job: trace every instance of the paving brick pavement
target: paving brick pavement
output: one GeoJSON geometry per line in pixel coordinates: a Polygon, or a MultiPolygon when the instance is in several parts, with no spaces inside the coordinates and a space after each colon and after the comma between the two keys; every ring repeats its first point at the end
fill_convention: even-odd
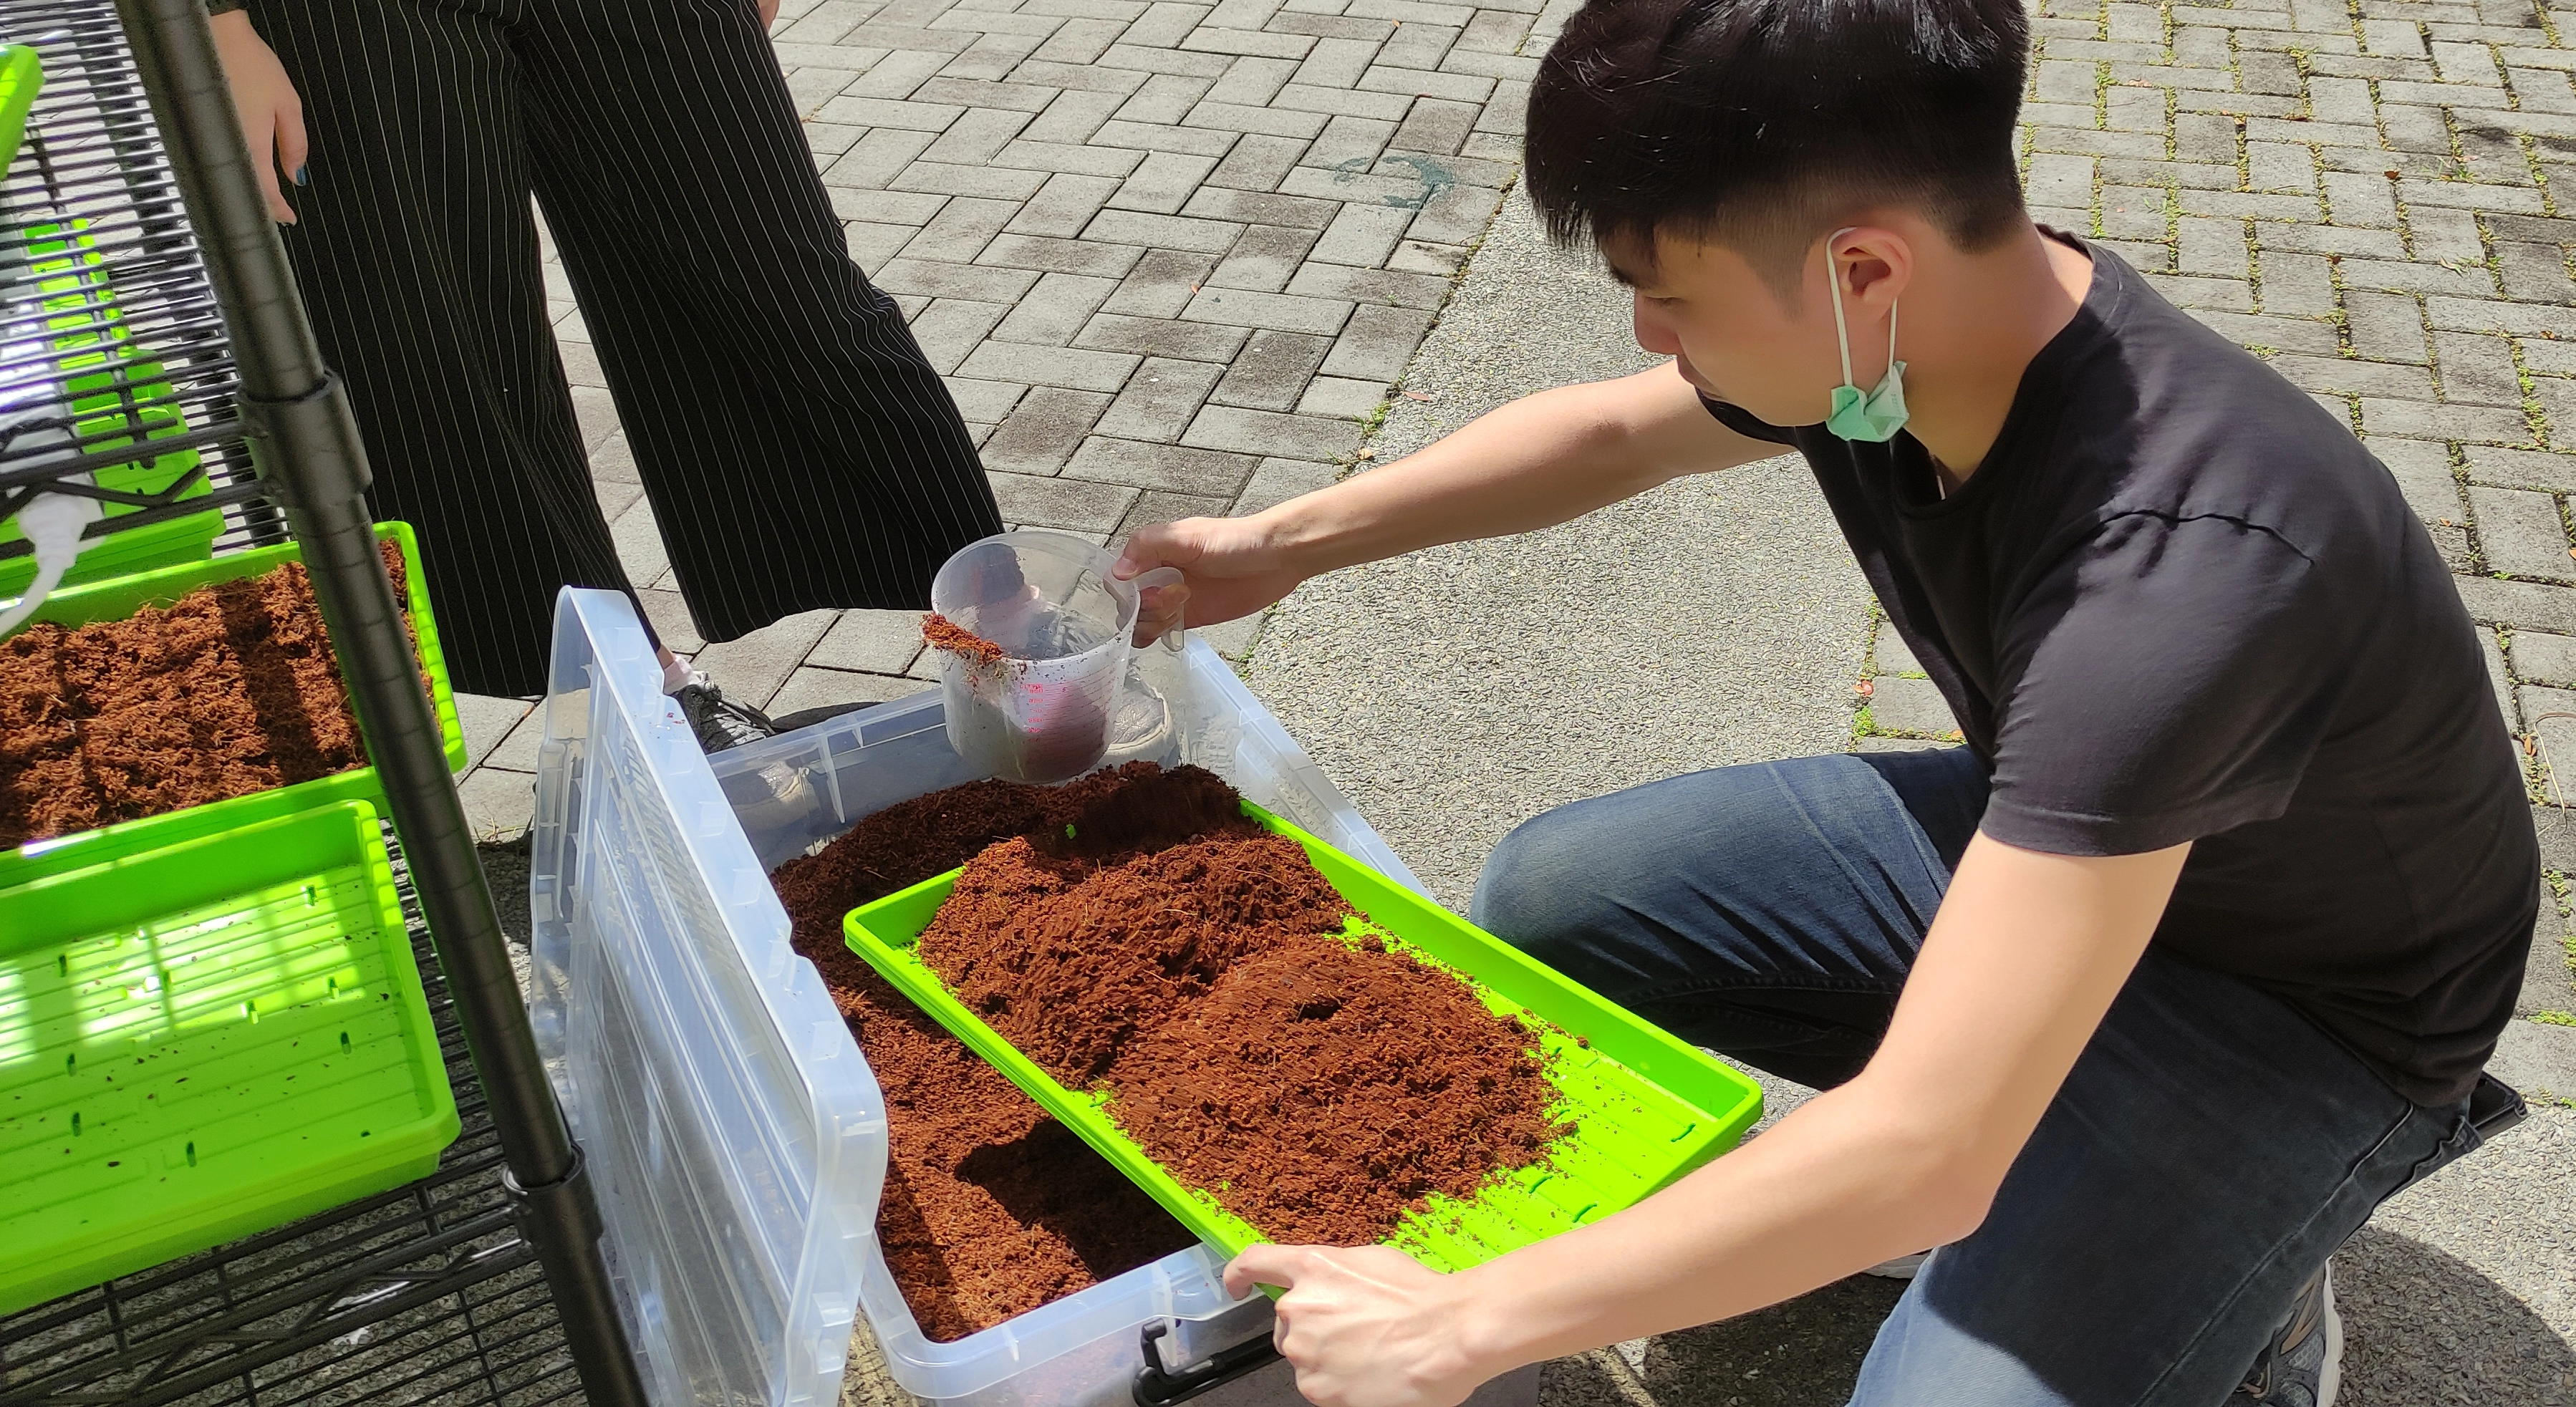
{"type": "MultiPolygon", "coordinates": [[[[2576,489],[2576,207],[2576,12],[2512,0],[2452,4],[2394,0],[2239,0],[2230,6],[2083,2],[2042,4],[2022,142],[2029,199],[2039,219],[2086,233],[2135,263],[2168,296],[2249,347],[2344,420],[2387,464],[2449,561],[2485,641],[2501,708],[2522,745],[2535,801],[2560,802],[2576,780],[2576,693],[2546,687],[2576,644],[2576,556],[2571,556],[2567,495],[2576,489]]],[[[1891,738],[1944,736],[1955,725],[1883,629],[1859,731],[1891,738]]],[[[2561,844],[2554,868],[2576,863],[2576,844],[2561,844]]]]}
{"type": "MultiPolygon", "coordinates": [[[[855,258],[901,307],[974,432],[1007,520],[1109,539],[1140,521],[1272,501],[1327,481],[1351,459],[1513,177],[1528,79],[1571,0],[1227,0],[1214,4],[1125,0],[786,0],[773,32],[778,55],[855,258]]],[[[781,712],[891,696],[921,686],[903,621],[891,613],[864,624],[870,651],[836,648],[848,622],[791,622],[711,651],[705,662],[731,690],[781,712]]],[[[658,629],[684,653],[697,648],[569,286],[550,266],[552,306],[607,509],[658,629]]],[[[493,700],[476,708],[480,768],[467,784],[479,828],[498,835],[524,826],[524,708],[493,700]]]]}

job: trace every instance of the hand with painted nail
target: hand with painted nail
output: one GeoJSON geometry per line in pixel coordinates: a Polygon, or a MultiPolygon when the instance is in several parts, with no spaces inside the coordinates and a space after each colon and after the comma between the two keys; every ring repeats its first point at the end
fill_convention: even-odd
{"type": "Polygon", "coordinates": [[[218,52],[241,122],[245,140],[274,219],[285,224],[296,224],[298,216],[283,196],[280,175],[285,172],[298,186],[306,183],[307,142],[300,97],[273,51],[258,35],[245,11],[231,11],[210,17],[218,52]]]}

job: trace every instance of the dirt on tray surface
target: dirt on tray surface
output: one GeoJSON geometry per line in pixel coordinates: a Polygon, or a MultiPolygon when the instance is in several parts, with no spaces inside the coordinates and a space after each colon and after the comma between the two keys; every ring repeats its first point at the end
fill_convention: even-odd
{"type": "Polygon", "coordinates": [[[874,813],[817,854],[790,861],[772,874],[801,953],[816,964],[887,1095],[891,1158],[877,1229],[911,1312],[934,1341],[960,1338],[1192,1244],[1194,1238],[1113,1167],[877,975],[843,940],[848,910],[964,865],[959,889],[922,940],[923,958],[1022,1050],[1070,1085],[1106,1085],[1121,1125],[1157,1160],[1279,1240],[1375,1243],[1433,1192],[1466,1197],[1497,1174],[1534,1163],[1563,1132],[1529,1032],[1488,1012],[1463,982],[1365,938],[1356,950],[1339,936],[1351,909],[1294,844],[1243,817],[1236,792],[1211,773],[1135,762],[1055,788],[985,780],[931,794],[874,813]]]}
{"type": "Polygon", "coordinates": [[[1498,1173],[1528,1166],[1567,1130],[1550,1116],[1557,1099],[1525,1030],[1490,1013],[1463,982],[1400,953],[1355,951],[1339,940],[1298,936],[1230,966],[1206,996],[1126,1048],[1109,1075],[1116,1121],[1159,1163],[1188,1185],[1209,1188],[1227,1208],[1281,1242],[1351,1245],[1382,1241],[1409,1210],[1434,1193],[1465,1199],[1498,1173]]]}
{"type": "MultiPolygon", "coordinates": [[[[145,606],[126,619],[69,627],[39,622],[0,642],[0,849],[318,778],[365,764],[365,752],[305,570],[291,561],[259,575],[200,586],[166,607],[145,606]]],[[[385,542],[382,553],[400,595],[405,572],[398,548],[385,542]]]]}
{"type": "Polygon", "coordinates": [[[1339,1244],[1376,1243],[1434,1192],[1465,1198],[1495,1176],[1534,1163],[1565,1129],[1550,1114],[1558,1102],[1526,1029],[1491,1013],[1462,981],[1368,938],[1356,949],[1339,937],[1354,908],[1316,871],[1297,842],[1231,819],[1193,839],[1119,847],[1113,826],[1080,851],[1081,827],[1050,855],[1026,838],[997,844],[967,863],[954,892],[919,940],[919,956],[996,1031],[1069,1088],[1106,1087],[1113,1119],[1155,1160],[1276,1240],[1339,1244]]]}
{"type": "Polygon", "coordinates": [[[985,780],[949,789],[878,811],[816,855],[789,861],[773,874],[799,952],[817,965],[888,1100],[890,1158],[877,1228],[892,1271],[921,1328],[936,1342],[958,1339],[1193,1244],[1196,1239],[1123,1175],[893,988],[845,945],[841,926],[847,910],[953,869],[995,842],[1036,832],[1062,838],[1066,826],[1103,830],[1124,814],[1104,802],[1131,790],[1160,791],[1186,811],[1224,784],[1202,770],[1137,763],[1053,788],[985,780]]]}
{"type": "Polygon", "coordinates": [[[832,904],[828,933],[816,936],[838,946],[845,911],[958,868],[997,841],[1035,835],[1054,852],[1073,853],[1166,844],[1226,823],[1243,822],[1234,791],[1213,774],[1191,765],[1166,770],[1151,762],[1133,762],[1054,787],[987,779],[944,789],[876,811],[814,855],[793,858],[773,871],[773,882],[792,916],[802,902],[819,914],[832,904]]]}
{"type": "Polygon", "coordinates": [[[1333,946],[1351,907],[1309,864],[1297,843],[1239,820],[1225,832],[1112,862],[1043,856],[1026,840],[1004,841],[969,863],[957,889],[919,940],[918,954],[982,1020],[1069,1088],[1084,1089],[1105,1074],[1127,1044],[1208,991],[1236,961],[1295,935],[1311,936],[1333,946]]]}
{"type": "Polygon", "coordinates": [[[887,1098],[890,1158],[877,1226],[890,1268],[922,1330],[936,1342],[961,1338],[1194,1244],[1195,1238],[1126,1178],[1003,1076],[908,1001],[844,946],[836,953],[800,944],[822,973],[887,1098]]]}

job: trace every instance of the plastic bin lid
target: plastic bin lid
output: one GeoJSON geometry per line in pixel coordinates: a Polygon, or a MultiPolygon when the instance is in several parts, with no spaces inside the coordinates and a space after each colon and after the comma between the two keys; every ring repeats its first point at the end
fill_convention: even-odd
{"type": "Polygon", "coordinates": [[[789,922],[686,721],[662,693],[653,649],[623,594],[569,588],[559,595],[530,862],[536,1036],[598,1189],[606,1257],[652,1400],[663,1407],[706,1401],[821,1407],[836,1403],[887,1154],[883,1097],[813,968],[789,948],[789,922]]]}

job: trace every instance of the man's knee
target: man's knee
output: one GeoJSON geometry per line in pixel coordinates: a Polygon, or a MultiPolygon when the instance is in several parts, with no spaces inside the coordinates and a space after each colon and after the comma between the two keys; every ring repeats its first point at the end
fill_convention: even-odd
{"type": "Polygon", "coordinates": [[[1911,1288],[1882,1325],[1863,1364],[1848,1407],[2069,1407],[2067,1400],[2003,1347],[1986,1342],[1939,1314],[1919,1288],[1911,1288]]]}
{"type": "Polygon", "coordinates": [[[1475,925],[1556,966],[1553,950],[1596,927],[1602,899],[1597,887],[1607,846],[1600,826],[1584,816],[1586,802],[1553,809],[1516,827],[1491,851],[1479,875],[1469,915],[1475,925]]]}

